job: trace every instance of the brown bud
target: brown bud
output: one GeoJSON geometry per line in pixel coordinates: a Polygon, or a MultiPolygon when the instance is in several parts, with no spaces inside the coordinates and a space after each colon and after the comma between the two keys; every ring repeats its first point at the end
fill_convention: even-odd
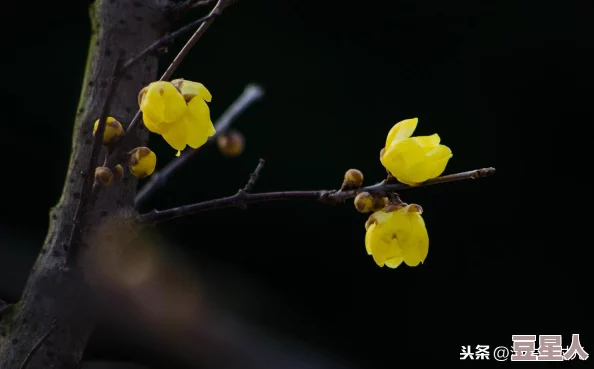
{"type": "Polygon", "coordinates": [[[112,182],[114,177],[112,171],[107,167],[97,167],[95,171],[95,182],[100,184],[100,185],[104,187],[109,186],[112,182]]]}
{"type": "Polygon", "coordinates": [[[377,197],[375,198],[374,199],[374,205],[373,210],[374,212],[377,211],[384,209],[388,204],[389,203],[389,199],[386,197],[377,197]]]}
{"type": "Polygon", "coordinates": [[[142,89],[141,90],[138,95],[138,102],[139,106],[142,106],[142,103],[147,92],[149,86],[147,86],[142,89]]]}
{"type": "Polygon", "coordinates": [[[382,158],[385,152],[385,148],[382,148],[380,152],[380,160],[382,158]]]}
{"type": "Polygon", "coordinates": [[[368,213],[372,211],[373,209],[374,203],[374,199],[372,195],[370,193],[366,192],[361,192],[355,197],[354,204],[356,209],[361,213],[368,213]]]}
{"type": "Polygon", "coordinates": [[[219,149],[222,154],[228,157],[235,157],[239,155],[244,151],[245,145],[245,140],[243,136],[239,131],[232,129],[220,135],[217,139],[217,144],[219,149]]]}
{"type": "Polygon", "coordinates": [[[114,168],[113,172],[114,178],[114,180],[118,181],[122,179],[124,175],[124,171],[122,166],[119,164],[117,164],[114,168]]]}
{"type": "Polygon", "coordinates": [[[345,172],[344,179],[341,190],[347,190],[354,189],[358,188],[362,186],[364,177],[362,172],[357,169],[350,169],[345,172]]]}

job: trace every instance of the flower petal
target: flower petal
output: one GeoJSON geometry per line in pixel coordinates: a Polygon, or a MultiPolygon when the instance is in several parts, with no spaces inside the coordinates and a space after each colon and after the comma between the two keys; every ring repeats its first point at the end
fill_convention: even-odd
{"type": "Polygon", "coordinates": [[[390,268],[396,268],[403,262],[403,258],[401,257],[397,257],[399,258],[395,258],[387,260],[386,259],[385,265],[390,268]]]}
{"type": "Polygon", "coordinates": [[[403,248],[403,254],[404,262],[409,266],[416,266],[424,261],[428,255],[429,239],[425,224],[423,218],[419,213],[409,212],[407,216],[410,226],[411,233],[403,248]]]}
{"type": "Polygon", "coordinates": [[[147,89],[146,93],[141,101],[140,108],[153,122],[159,122],[172,123],[179,119],[184,114],[187,107],[185,100],[177,88],[169,82],[165,81],[158,81],[150,84],[147,89]]]}
{"type": "Polygon", "coordinates": [[[437,133],[429,136],[416,136],[411,138],[420,146],[419,147],[432,149],[439,145],[440,141],[440,137],[437,133]]]}
{"type": "Polygon", "coordinates": [[[188,134],[187,145],[193,148],[197,148],[205,144],[209,137],[214,135],[216,131],[210,119],[209,107],[203,99],[197,96],[188,103],[188,112],[187,116],[188,130],[188,134]]]}
{"type": "Polygon", "coordinates": [[[165,124],[156,122],[151,119],[150,116],[143,112],[143,117],[142,117],[145,127],[151,132],[158,134],[163,134],[164,131],[166,131],[165,126],[168,126],[165,124]]]}
{"type": "Polygon", "coordinates": [[[170,125],[171,127],[166,132],[162,134],[163,138],[167,141],[167,143],[175,149],[179,151],[184,150],[186,146],[187,138],[188,134],[187,127],[187,123],[183,117],[179,121],[175,123],[170,125]]]}
{"type": "Polygon", "coordinates": [[[418,122],[418,118],[413,118],[411,119],[407,119],[400,122],[394,125],[389,132],[387,136],[386,143],[386,148],[390,147],[392,143],[396,142],[403,139],[411,137],[415,130],[417,126],[418,122]]]}

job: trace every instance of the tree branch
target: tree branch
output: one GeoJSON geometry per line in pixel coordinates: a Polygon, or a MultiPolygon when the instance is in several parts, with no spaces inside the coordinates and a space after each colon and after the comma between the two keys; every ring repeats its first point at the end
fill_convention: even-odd
{"type": "MultiPolygon", "coordinates": [[[[159,80],[161,81],[170,79],[172,75],[195,44],[211,25],[216,17],[221,14],[223,10],[234,2],[234,0],[218,0],[215,6],[206,18],[206,20],[202,19],[202,23],[186,43],[171,63],[159,80]]],[[[129,147],[130,142],[135,135],[135,131],[141,122],[141,112],[139,109],[136,114],[128,126],[123,137],[117,146],[116,146],[106,162],[106,166],[111,168],[117,164],[123,159],[122,156],[129,147]]],[[[137,58],[133,56],[132,60],[137,58]]],[[[165,38],[170,37],[165,35],[165,38]]]]}
{"type": "MultiPolygon", "coordinates": [[[[245,87],[243,92],[228,108],[219,118],[215,124],[216,134],[208,140],[209,143],[214,142],[218,136],[226,132],[232,124],[250,105],[263,97],[265,91],[258,85],[254,84],[250,84],[245,87]]],[[[169,162],[162,170],[152,174],[149,180],[137,194],[135,202],[135,206],[137,207],[158,189],[166,184],[169,179],[174,173],[191,159],[200,149],[192,149],[186,151],[182,156],[169,162]]]]}
{"type": "MultiPolygon", "coordinates": [[[[341,204],[344,200],[356,197],[359,192],[368,192],[380,196],[385,196],[395,191],[456,181],[483,178],[494,174],[496,168],[483,168],[439,177],[425,182],[413,187],[401,183],[389,184],[385,181],[369,186],[347,191],[331,190],[289,191],[261,193],[253,194],[241,189],[234,195],[226,197],[178,207],[160,211],[154,210],[148,213],[142,214],[137,217],[138,222],[142,224],[153,224],[177,218],[194,214],[198,212],[233,207],[245,207],[250,203],[269,201],[302,200],[317,200],[329,204],[341,204]]],[[[263,163],[260,164],[252,177],[259,172],[263,163]]]]}
{"type": "Polygon", "coordinates": [[[149,54],[174,41],[178,37],[184,34],[193,29],[197,26],[219,14],[215,13],[211,13],[206,16],[194,21],[172,33],[158,40],[145,49],[139,53],[132,57],[123,65],[122,70],[126,70],[132,66],[144,57],[149,54]]]}
{"type": "Polygon", "coordinates": [[[93,202],[96,192],[93,187],[94,181],[94,173],[97,166],[99,155],[101,151],[108,113],[111,103],[115,95],[114,92],[119,81],[122,60],[120,56],[114,65],[114,70],[108,83],[106,97],[102,107],[98,126],[93,139],[93,144],[91,154],[87,168],[84,174],[83,186],[81,190],[81,195],[74,215],[70,238],[66,246],[67,251],[66,260],[66,265],[70,267],[76,258],[80,244],[81,233],[80,224],[84,215],[85,211],[89,209],[93,202]]]}
{"type": "Polygon", "coordinates": [[[25,369],[27,365],[33,356],[39,349],[43,343],[53,332],[56,329],[57,325],[57,320],[54,320],[50,328],[36,343],[26,356],[20,367],[20,369],[25,369]]]}

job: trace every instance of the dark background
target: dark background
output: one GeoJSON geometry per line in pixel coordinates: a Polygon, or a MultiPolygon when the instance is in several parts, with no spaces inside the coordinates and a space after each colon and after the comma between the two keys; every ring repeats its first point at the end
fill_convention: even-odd
{"type": "MultiPolygon", "coordinates": [[[[488,179],[453,183],[401,192],[404,201],[421,204],[432,244],[425,264],[417,267],[378,268],[364,250],[365,216],[356,212],[351,203],[334,207],[312,202],[265,203],[251,206],[247,211],[232,209],[206,213],[163,224],[158,230],[210,279],[226,286],[218,294],[246,320],[362,368],[394,368],[398,363],[429,362],[455,365],[460,345],[511,345],[511,334],[563,334],[567,345],[572,333],[580,333],[583,347],[593,355],[591,305],[586,305],[591,294],[589,215],[592,193],[587,181],[593,166],[589,129],[592,122],[592,2],[405,1],[377,2],[242,1],[225,11],[193,50],[175,76],[203,82],[212,91],[211,115],[216,119],[250,81],[264,86],[266,95],[234,124],[247,137],[246,153],[235,159],[224,158],[213,145],[206,148],[143,208],[168,207],[232,194],[245,182],[261,156],[268,161],[255,190],[338,188],[345,170],[354,167],[364,171],[367,185],[383,179],[385,172],[377,157],[390,127],[401,119],[419,117],[418,135],[438,133],[454,153],[445,174],[491,166],[498,168],[496,175],[488,179]]],[[[87,3],[44,2],[34,6],[21,1],[3,16],[16,19],[14,24],[2,22],[2,172],[3,192],[0,229],[0,298],[16,301],[45,236],[49,208],[58,201],[69,158],[72,125],[88,49],[89,27],[87,3]]],[[[88,358],[134,355],[110,339],[94,337],[88,358]]],[[[151,137],[151,146],[159,156],[159,168],[175,155],[159,136],[151,137]]],[[[172,46],[163,66],[179,49],[182,43],[172,46]]]]}

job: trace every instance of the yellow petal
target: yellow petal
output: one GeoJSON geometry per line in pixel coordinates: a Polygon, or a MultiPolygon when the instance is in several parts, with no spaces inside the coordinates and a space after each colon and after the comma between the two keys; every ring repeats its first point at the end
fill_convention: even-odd
{"type": "Polygon", "coordinates": [[[165,127],[169,125],[166,124],[157,122],[152,120],[148,115],[143,112],[143,119],[142,117],[145,126],[149,131],[158,134],[163,134],[164,131],[166,131],[165,127]]]}
{"type": "Polygon", "coordinates": [[[150,84],[141,102],[140,109],[154,122],[159,122],[172,123],[179,119],[185,112],[187,108],[185,100],[181,94],[174,85],[166,81],[158,81],[150,84]]]}
{"type": "Polygon", "coordinates": [[[413,183],[419,183],[419,176],[411,168],[417,165],[426,158],[425,150],[414,140],[412,138],[408,138],[399,141],[391,145],[385,152],[383,156],[380,160],[382,164],[398,181],[408,184],[413,183]]]}
{"type": "Polygon", "coordinates": [[[409,266],[416,266],[420,263],[424,262],[428,254],[429,242],[429,238],[423,218],[419,213],[409,212],[407,216],[410,226],[411,235],[407,240],[405,245],[403,245],[403,254],[404,262],[409,266]]]}
{"type": "Polygon", "coordinates": [[[420,147],[432,149],[439,145],[440,141],[440,137],[437,133],[429,136],[420,136],[412,137],[412,138],[420,147]]]}
{"type": "MultiPolygon", "coordinates": [[[[370,233],[369,231],[369,242],[370,250],[376,264],[380,267],[384,265],[386,260],[387,260],[403,256],[402,255],[399,245],[399,241],[395,232],[392,226],[392,222],[391,220],[384,223],[377,222],[370,233]]],[[[391,213],[386,213],[391,219],[391,213]]]]}
{"type": "Polygon", "coordinates": [[[207,142],[208,138],[214,135],[216,131],[210,119],[210,114],[208,105],[199,96],[191,100],[188,104],[187,125],[188,123],[188,138],[187,142],[190,147],[197,148],[203,145],[207,142]]]}
{"type": "Polygon", "coordinates": [[[368,255],[371,255],[371,248],[370,244],[371,240],[371,235],[375,226],[375,224],[371,224],[367,229],[365,237],[365,245],[368,255]]]}
{"type": "Polygon", "coordinates": [[[175,149],[180,151],[185,149],[186,145],[188,132],[187,131],[187,125],[183,119],[182,119],[177,122],[171,125],[170,129],[162,135],[169,145],[175,149]]]}
{"type": "Polygon", "coordinates": [[[403,258],[401,257],[397,258],[395,258],[387,260],[386,259],[385,265],[390,268],[396,268],[403,262],[403,258]]]}
{"type": "Polygon", "coordinates": [[[412,173],[410,178],[418,183],[440,176],[444,171],[450,158],[453,156],[451,151],[447,146],[439,145],[438,146],[426,154],[425,158],[414,165],[410,166],[408,170],[412,173]]]}
{"type": "Polygon", "coordinates": [[[400,122],[394,125],[389,132],[386,141],[386,148],[388,148],[392,143],[397,141],[403,139],[411,137],[415,130],[418,122],[418,118],[413,118],[411,119],[407,119],[400,122]]]}
{"type": "Polygon", "coordinates": [[[212,96],[208,90],[202,83],[181,79],[176,79],[171,81],[172,84],[179,88],[186,101],[188,101],[197,96],[207,102],[211,102],[212,96]]]}

